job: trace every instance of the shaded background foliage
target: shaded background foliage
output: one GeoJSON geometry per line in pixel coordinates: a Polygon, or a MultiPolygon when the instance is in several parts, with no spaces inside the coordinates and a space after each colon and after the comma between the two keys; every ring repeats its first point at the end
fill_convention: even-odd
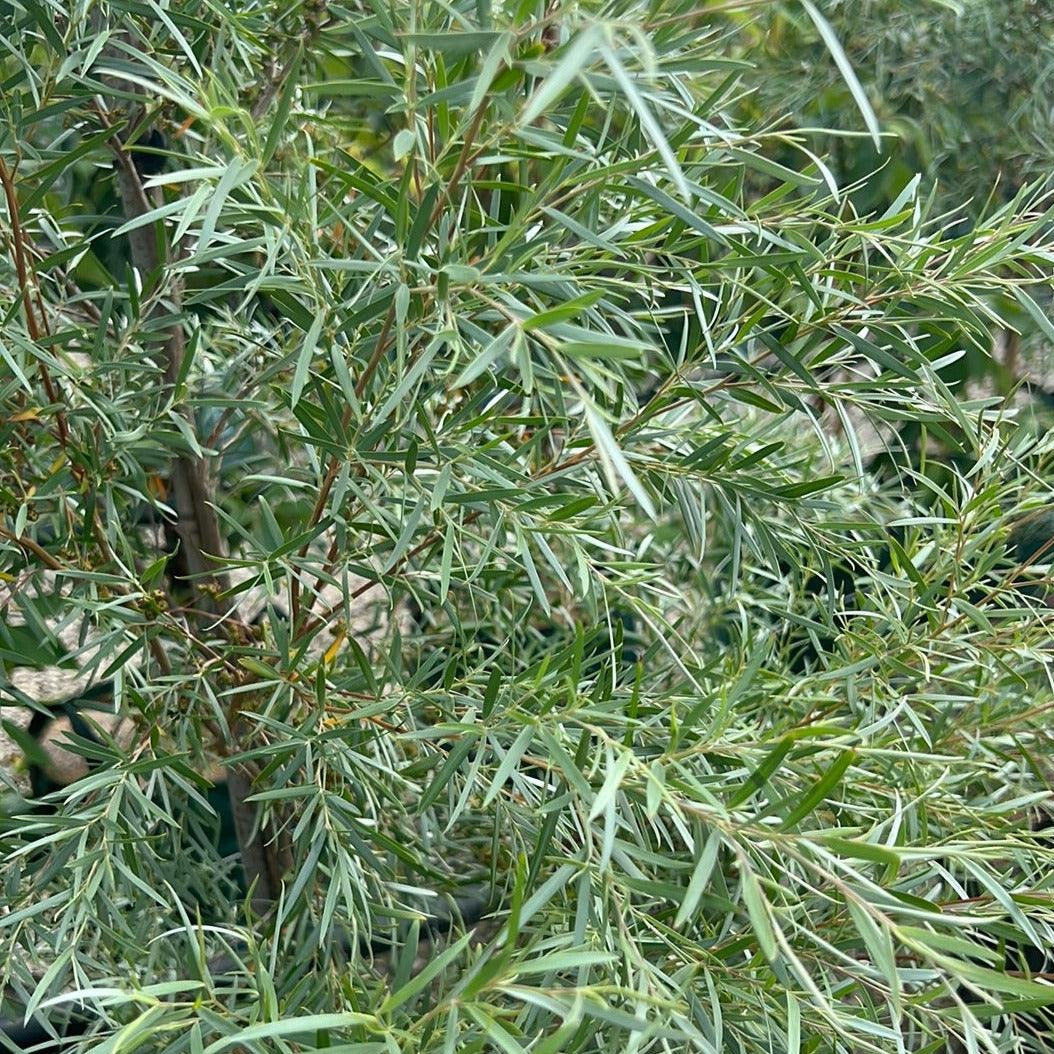
{"type": "Polygon", "coordinates": [[[56,664],[65,628],[136,737],[75,744],[94,765],[41,809],[19,798],[4,803],[3,983],[13,1003],[59,1023],[73,1007],[85,1050],[848,1050],[1043,1049],[1041,1009],[1053,999],[1034,954],[1051,944],[1048,849],[1032,828],[1049,786],[1048,510],[1051,448],[1041,408],[1003,399],[1023,378],[1001,349],[1018,325],[1021,356],[1040,363],[1051,338],[1049,200],[1041,184],[1049,117],[1028,93],[1047,73],[1043,5],[662,3],[639,5],[40,3],[6,4],[3,110],[5,182],[1,415],[4,710],[32,708],[15,674],[56,664]],[[263,830],[253,908],[229,892],[239,875],[206,796],[223,773],[263,830]],[[415,963],[423,912],[466,891],[483,891],[493,922],[415,963]],[[177,475],[206,473],[193,525],[218,531],[220,553],[171,520],[177,475]],[[210,969],[224,948],[247,968],[210,969]],[[1011,168],[1014,193],[986,193],[1011,168]]]}
{"type": "MultiPolygon", "coordinates": [[[[883,212],[910,180],[919,176],[924,195],[933,195],[935,209],[949,212],[949,223],[964,231],[994,203],[1012,201],[1025,185],[1049,178],[1054,127],[1049,88],[1054,71],[1054,11],[1038,0],[1014,0],[1001,4],[961,0],[931,0],[911,5],[892,0],[862,0],[858,3],[827,3],[823,9],[867,91],[885,133],[896,138],[896,148],[879,155],[864,134],[851,93],[830,63],[824,62],[825,47],[813,21],[795,4],[764,5],[740,16],[753,35],[750,53],[768,72],[751,99],[756,119],[770,113],[786,113],[797,127],[817,129],[807,137],[812,147],[826,158],[841,185],[855,188],[850,196],[862,213],[883,212]],[[859,129],[860,137],[831,136],[823,129],[859,129]]],[[[1017,335],[993,356],[969,354],[961,364],[957,379],[983,379],[1004,395],[1014,391],[1023,379],[1050,393],[1049,338],[1028,314],[1003,304],[1017,335]]],[[[1049,312],[1049,296],[1041,301],[1049,312]]]]}
{"type": "MultiPolygon", "coordinates": [[[[823,8],[868,92],[884,130],[898,140],[896,153],[887,159],[867,149],[867,142],[835,138],[830,145],[830,161],[843,184],[864,180],[862,211],[872,211],[918,173],[937,186],[945,205],[977,215],[992,194],[1009,201],[1029,180],[1049,174],[1052,115],[1046,91],[1054,71],[1051,38],[1054,16],[1048,6],[1035,0],[1013,0],[1000,6],[973,0],[931,0],[912,6],[889,0],[863,0],[859,3],[828,3],[823,8]],[[886,169],[877,179],[871,175],[879,167],[886,169]]],[[[795,4],[773,5],[762,18],[752,19],[770,78],[760,86],[759,100],[794,114],[799,126],[851,127],[852,98],[824,58],[824,47],[813,23],[795,4]]]]}

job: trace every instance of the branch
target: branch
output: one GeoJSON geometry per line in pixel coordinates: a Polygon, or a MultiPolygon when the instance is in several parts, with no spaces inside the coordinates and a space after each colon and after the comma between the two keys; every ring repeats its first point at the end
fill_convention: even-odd
{"type": "Polygon", "coordinates": [[[64,565],[36,542],[27,536],[19,536],[0,525],[0,536],[9,539],[26,551],[32,553],[46,567],[54,571],[60,571],[64,569],[64,565]]]}

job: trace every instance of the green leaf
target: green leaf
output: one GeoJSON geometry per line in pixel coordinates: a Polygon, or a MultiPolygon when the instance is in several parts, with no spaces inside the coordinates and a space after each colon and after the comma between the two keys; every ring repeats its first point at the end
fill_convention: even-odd
{"type": "Polygon", "coordinates": [[[508,32],[501,32],[491,47],[480,69],[467,109],[470,113],[474,113],[482,105],[500,67],[508,62],[510,47],[514,39],[512,34],[508,32]]]}
{"type": "Polygon", "coordinates": [[[416,142],[416,137],[414,132],[409,129],[402,129],[396,135],[393,141],[392,151],[394,160],[398,161],[403,159],[413,149],[416,142]]]}
{"type": "Polygon", "coordinates": [[[378,1009],[380,1014],[387,1015],[424,989],[464,952],[472,938],[472,933],[466,933],[432,960],[415,976],[399,989],[391,993],[378,1009]]]}
{"type": "Polygon", "coordinates": [[[751,924],[753,936],[765,957],[772,963],[776,960],[778,949],[769,907],[764,897],[756,876],[744,862],[741,868],[741,893],[751,924]]]}
{"type": "Polygon", "coordinates": [[[794,744],[790,738],[784,738],[773,747],[747,780],[743,784],[740,789],[728,799],[728,808],[733,809],[744,803],[759,789],[764,786],[780,766],[789,753],[794,744]]]}
{"type": "Polygon", "coordinates": [[[600,49],[603,57],[619,87],[625,95],[635,113],[645,133],[663,161],[675,186],[683,199],[690,203],[693,197],[678,160],[659,123],[654,116],[635,84],[613,50],[605,46],[600,49]]]}
{"type": "Polygon", "coordinates": [[[534,92],[519,115],[518,124],[522,126],[530,125],[546,112],[578,77],[584,72],[597,49],[601,39],[600,31],[595,25],[579,32],[560,55],[559,60],[534,92]]]}
{"type": "Polygon", "coordinates": [[[250,180],[256,172],[258,164],[254,159],[243,161],[232,161],[226,168],[217,185],[204,215],[199,233],[197,246],[193,259],[200,260],[211,242],[229,194],[235,189],[250,180]]]}
{"type": "Polygon", "coordinates": [[[865,906],[850,897],[846,903],[850,915],[867,952],[874,964],[882,974],[889,987],[894,1014],[898,1016],[901,1012],[901,985],[892,935],[887,927],[879,925],[865,906]]]}
{"type": "Polygon", "coordinates": [[[826,769],[821,777],[808,792],[799,798],[786,798],[781,806],[793,806],[784,818],[780,829],[785,831],[791,829],[820,806],[839,783],[849,767],[856,760],[856,751],[846,750],[826,769]]]}
{"type": "Polygon", "coordinates": [[[526,331],[537,329],[545,329],[559,323],[566,322],[576,317],[599,301],[604,294],[600,289],[583,294],[553,308],[536,313],[522,322],[522,328],[526,331]]]}
{"type": "Polygon", "coordinates": [[[291,406],[295,407],[298,402],[303,391],[320,334],[325,321],[325,313],[319,310],[315,315],[309,330],[306,334],[298,356],[290,392],[290,398],[291,406]]]}
{"type": "Polygon", "coordinates": [[[483,800],[484,807],[490,804],[501,790],[506,782],[519,765],[524,754],[530,746],[534,736],[534,730],[533,726],[528,725],[522,728],[514,741],[505,752],[504,756],[488,788],[483,800]]]}
{"type": "Polygon", "coordinates": [[[1022,287],[1015,284],[1012,288],[1014,296],[1039,327],[1048,341],[1054,341],[1054,325],[1047,312],[1042,309],[1028,292],[1022,287]]]}
{"type": "Polygon", "coordinates": [[[216,1054],[231,1047],[248,1044],[261,1040],[275,1039],[286,1036],[303,1035],[329,1029],[346,1029],[361,1026],[377,1026],[377,1019],[372,1015],[351,1012],[308,1015],[276,1021],[266,1022],[241,1029],[210,1044],[203,1054],[216,1054]]]}
{"type": "Polygon", "coordinates": [[[617,479],[621,479],[647,515],[654,519],[657,514],[650,497],[643,487],[619,448],[610,429],[591,402],[587,400],[585,406],[587,422],[606,472],[612,489],[617,489],[617,479]]]}
{"type": "Polygon", "coordinates": [[[881,152],[881,134],[876,116],[864,91],[836,35],[828,22],[811,0],[799,0],[814,23],[837,66],[859,110],[873,141],[876,152],[881,152]]]}
{"type": "Polygon", "coordinates": [[[492,339],[478,356],[465,367],[461,371],[453,381],[451,385],[455,389],[467,386],[492,366],[503,354],[507,353],[515,334],[515,327],[511,324],[503,329],[492,339]]]}
{"type": "Polygon", "coordinates": [[[467,32],[455,32],[433,33],[416,32],[401,34],[401,38],[407,43],[426,50],[438,52],[450,58],[458,58],[493,47],[502,38],[503,33],[470,31],[467,32]]]}
{"type": "Polygon", "coordinates": [[[692,916],[711,878],[717,859],[717,855],[722,843],[722,836],[718,830],[714,829],[709,834],[693,870],[689,884],[674,921],[674,928],[680,928],[692,916]]]}

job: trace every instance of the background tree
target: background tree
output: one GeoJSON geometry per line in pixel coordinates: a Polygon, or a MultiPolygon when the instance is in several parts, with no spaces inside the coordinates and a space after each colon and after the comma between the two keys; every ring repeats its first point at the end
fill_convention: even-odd
{"type": "MultiPolygon", "coordinates": [[[[1049,622],[1044,546],[1019,542],[1049,503],[1050,439],[1017,421],[997,396],[964,392],[953,370],[966,354],[987,354],[1012,305],[1049,337],[1050,201],[1036,185],[962,223],[914,180],[870,198],[802,127],[808,100],[773,99],[763,4],[371,5],[200,2],[55,4],[6,4],[3,111],[2,414],[5,707],[33,708],[15,669],[68,661],[98,680],[135,734],[75,739],[91,770],[43,804],[8,803],[0,932],[4,987],[20,1009],[59,1026],[74,1013],[80,1050],[675,1051],[1022,1049],[1054,992],[1023,960],[1051,943],[1046,850],[1032,832],[1033,810],[1048,798],[1049,622]],[[492,908],[489,921],[415,963],[426,917],[470,894],[492,908]],[[229,789],[240,859],[223,856],[206,793],[221,769],[229,789]]],[[[825,6],[779,8],[807,31],[816,94],[844,84],[844,124],[876,136],[884,126],[825,6]]]]}

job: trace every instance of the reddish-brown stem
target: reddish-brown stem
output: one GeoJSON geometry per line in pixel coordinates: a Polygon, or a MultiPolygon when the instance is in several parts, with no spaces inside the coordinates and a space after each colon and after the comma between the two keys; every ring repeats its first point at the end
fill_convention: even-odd
{"type": "MultiPolygon", "coordinates": [[[[466,134],[455,168],[443,193],[437,201],[429,220],[429,227],[434,224],[458,185],[471,160],[480,152],[473,152],[473,147],[487,109],[487,103],[485,99],[476,110],[466,134]]],[[[362,397],[386,350],[390,330],[394,320],[394,298],[387,313],[373,353],[355,387],[356,397],[362,397]]],[[[330,462],[308,524],[309,529],[320,521],[327,500],[340,468],[340,461],[334,456],[330,462]]],[[[291,585],[291,612],[294,625],[298,622],[301,613],[299,577],[294,576],[291,585]]],[[[342,425],[345,430],[350,420],[350,406],[344,412],[342,425]]],[[[317,595],[323,580],[321,574],[316,580],[314,588],[317,595]]],[[[332,546],[327,559],[327,566],[332,562],[335,552],[332,546]]],[[[319,618],[310,618],[308,625],[312,628],[318,624],[319,618]]],[[[299,553],[301,558],[305,556],[309,548],[306,544],[299,553]]],[[[419,550],[412,550],[408,557],[413,555],[419,550]]]]}
{"type": "Polygon", "coordinates": [[[5,537],[36,557],[45,566],[51,570],[58,571],[63,570],[63,564],[55,558],[35,541],[25,536],[19,536],[0,525],[0,536],[5,537]]]}
{"type": "MultiPolygon", "coordinates": [[[[386,315],[372,355],[355,386],[355,392],[357,399],[362,397],[386,350],[395,314],[395,302],[394,297],[386,315]]],[[[340,459],[334,454],[331,458],[316,501],[307,524],[308,529],[313,528],[320,520],[333,485],[339,472],[341,463],[340,459]]],[[[298,576],[294,575],[291,585],[291,615],[295,626],[300,616],[300,592],[298,576]]],[[[342,431],[346,431],[351,421],[351,406],[346,406],[342,418],[342,431]]],[[[301,559],[308,553],[309,543],[305,543],[298,554],[301,559]]],[[[314,585],[316,593],[322,585],[321,575],[314,585]]]]}
{"type": "MultiPolygon", "coordinates": [[[[379,364],[385,352],[395,313],[395,300],[394,296],[388,310],[373,353],[365,369],[356,383],[355,390],[356,397],[361,399],[379,364]]],[[[350,407],[345,411],[350,421],[350,407]]]]}
{"type": "MultiPolygon", "coordinates": [[[[0,177],[6,200],[11,227],[13,256],[22,299],[27,330],[33,342],[39,342],[48,332],[47,318],[36,282],[26,258],[24,233],[22,227],[13,177],[4,160],[0,157],[0,177]],[[33,306],[34,293],[41,314],[38,320],[33,306]]],[[[46,366],[40,361],[39,372],[50,404],[56,407],[59,403],[58,395],[46,366]]],[[[56,412],[56,427],[60,444],[65,450],[68,440],[68,428],[64,412],[59,408],[56,412]]],[[[76,469],[70,464],[76,476],[76,469]]]]}
{"type": "Polygon", "coordinates": [[[461,152],[450,179],[444,191],[437,201],[429,220],[429,227],[434,225],[446,204],[451,198],[472,158],[472,148],[489,104],[486,98],[478,107],[465,137],[461,152]]]}

